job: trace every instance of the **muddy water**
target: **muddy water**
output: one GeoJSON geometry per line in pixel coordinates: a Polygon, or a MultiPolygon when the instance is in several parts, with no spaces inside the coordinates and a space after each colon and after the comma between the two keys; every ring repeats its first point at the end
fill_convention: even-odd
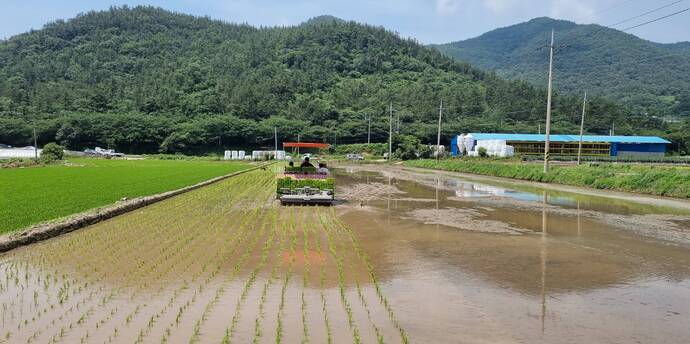
{"type": "Polygon", "coordinates": [[[674,208],[543,189],[513,183],[479,182],[451,176],[377,167],[359,167],[338,169],[338,192],[347,199],[337,209],[344,221],[352,227],[376,264],[377,272],[388,277],[382,286],[413,342],[621,343],[688,343],[690,332],[690,213],[687,208],[674,208]]]}

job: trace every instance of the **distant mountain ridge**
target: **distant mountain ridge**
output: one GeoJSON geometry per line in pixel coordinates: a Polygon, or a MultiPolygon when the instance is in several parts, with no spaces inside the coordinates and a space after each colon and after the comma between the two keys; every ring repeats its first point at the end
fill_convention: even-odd
{"type": "Polygon", "coordinates": [[[567,21],[541,17],[522,23],[490,31],[476,38],[434,46],[444,54],[479,67],[495,71],[500,76],[512,79],[522,79],[542,88],[546,83],[549,51],[545,48],[549,41],[551,29],[555,30],[557,46],[566,45],[558,50],[555,62],[555,86],[558,90],[576,94],[588,93],[604,96],[632,107],[638,111],[658,116],[690,115],[690,42],[667,44],[651,42],[621,31],[596,25],[582,25],[567,21]]]}

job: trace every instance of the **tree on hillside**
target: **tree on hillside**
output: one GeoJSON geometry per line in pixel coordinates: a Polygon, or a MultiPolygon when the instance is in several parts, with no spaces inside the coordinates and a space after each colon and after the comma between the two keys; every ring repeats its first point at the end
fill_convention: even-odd
{"type": "MultiPolygon", "coordinates": [[[[180,14],[151,7],[114,7],[108,10],[90,12],[69,20],[50,23],[42,29],[15,36],[0,43],[0,129],[2,143],[26,145],[35,124],[40,143],[55,141],[72,149],[100,146],[131,153],[220,151],[230,147],[273,147],[273,127],[279,128],[280,137],[295,140],[298,134],[307,140],[330,141],[336,136],[344,143],[366,142],[365,114],[372,117],[372,141],[385,142],[388,136],[388,105],[393,102],[396,133],[416,136],[422,143],[435,142],[438,102],[442,98],[445,105],[443,143],[448,144],[449,137],[461,131],[536,131],[537,123],[543,121],[545,92],[522,81],[509,81],[452,59],[380,27],[323,18],[304,25],[290,27],[258,28],[180,14]]],[[[630,110],[606,99],[593,98],[591,104],[589,132],[606,133],[612,121],[627,123],[630,110]]],[[[578,127],[580,97],[557,95],[554,101],[554,131],[573,131],[578,127]]],[[[663,122],[640,121],[642,129],[665,131],[669,129],[663,122]]]]}

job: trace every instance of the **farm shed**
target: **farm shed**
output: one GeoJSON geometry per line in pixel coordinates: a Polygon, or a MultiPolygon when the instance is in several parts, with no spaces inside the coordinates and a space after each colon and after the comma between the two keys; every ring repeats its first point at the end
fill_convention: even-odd
{"type": "MultiPolygon", "coordinates": [[[[630,158],[642,157],[647,158],[664,157],[666,146],[670,142],[662,138],[653,136],[615,136],[593,135],[583,135],[582,155],[587,156],[604,156],[630,158]]],[[[451,145],[451,152],[453,156],[462,155],[463,151],[471,151],[480,141],[491,140],[500,140],[513,147],[516,154],[525,155],[544,155],[545,134],[514,134],[492,133],[470,133],[465,135],[459,135],[452,138],[451,145]]],[[[550,151],[551,155],[568,156],[576,156],[578,152],[579,140],[579,135],[550,135],[550,151]]]]}

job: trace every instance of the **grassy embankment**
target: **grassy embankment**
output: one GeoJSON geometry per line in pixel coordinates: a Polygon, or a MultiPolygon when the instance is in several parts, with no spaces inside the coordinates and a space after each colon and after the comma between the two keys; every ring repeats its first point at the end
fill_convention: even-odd
{"type": "Polygon", "coordinates": [[[41,222],[66,216],[113,203],[124,197],[131,198],[155,194],[187,186],[249,167],[246,163],[175,160],[112,160],[75,158],[68,161],[72,164],[30,168],[0,169],[0,234],[11,232],[41,222]]]}
{"type": "Polygon", "coordinates": [[[596,188],[640,193],[681,198],[690,198],[690,168],[684,167],[673,167],[653,165],[623,164],[610,164],[570,166],[553,166],[548,173],[543,173],[543,165],[508,161],[472,159],[468,160],[444,160],[437,163],[433,160],[421,160],[404,162],[406,166],[427,168],[525,180],[530,181],[596,188]]]}

